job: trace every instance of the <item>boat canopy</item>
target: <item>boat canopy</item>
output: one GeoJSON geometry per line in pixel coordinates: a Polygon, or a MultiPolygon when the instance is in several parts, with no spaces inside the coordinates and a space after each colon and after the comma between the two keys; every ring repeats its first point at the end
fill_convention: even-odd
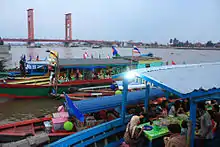
{"type": "Polygon", "coordinates": [[[87,67],[85,68],[91,67],[95,68],[96,67],[100,67],[102,68],[108,66],[126,66],[130,65],[130,62],[128,60],[120,59],[60,59],[59,62],[60,68],[83,68],[87,67]]]}
{"type": "MultiPolygon", "coordinates": [[[[122,99],[122,95],[115,95],[113,96],[106,96],[98,98],[91,98],[88,100],[75,101],[74,104],[76,105],[80,112],[85,113],[97,112],[98,111],[107,109],[114,108],[121,106],[122,99]]],[[[134,105],[143,102],[145,98],[145,90],[139,90],[141,91],[130,92],[128,93],[127,104],[128,105],[134,105]]],[[[164,96],[164,92],[160,89],[156,88],[152,88],[150,91],[150,99],[154,99],[159,97],[163,97],[164,96]]]]}
{"type": "MultiPolygon", "coordinates": [[[[194,146],[194,142],[196,115],[196,103],[202,101],[216,99],[220,100],[220,76],[218,75],[220,72],[220,62],[213,63],[192,64],[186,65],[173,65],[169,66],[153,67],[144,69],[140,69],[134,70],[114,76],[112,77],[115,78],[122,77],[124,81],[123,85],[125,90],[123,97],[125,102],[128,97],[126,94],[128,85],[128,75],[132,75],[133,78],[137,77],[141,78],[147,82],[145,83],[150,83],[165,90],[166,91],[174,94],[182,98],[190,98],[190,120],[192,121],[191,138],[190,146],[192,147],[194,146]]],[[[145,104],[145,108],[147,109],[149,95],[146,95],[145,104]]],[[[146,94],[147,92],[152,90],[148,86],[146,94]]],[[[123,111],[123,118],[125,114],[123,111]]]]}
{"type": "MultiPolygon", "coordinates": [[[[65,69],[71,68],[75,68],[79,69],[81,68],[85,69],[100,68],[106,68],[108,66],[126,66],[130,65],[130,61],[123,59],[79,59],[61,59],[63,58],[59,59],[59,64],[60,68],[67,68],[65,69]]],[[[45,66],[49,64],[49,62],[47,61],[29,61],[28,60],[27,65],[38,65],[45,66]]]]}

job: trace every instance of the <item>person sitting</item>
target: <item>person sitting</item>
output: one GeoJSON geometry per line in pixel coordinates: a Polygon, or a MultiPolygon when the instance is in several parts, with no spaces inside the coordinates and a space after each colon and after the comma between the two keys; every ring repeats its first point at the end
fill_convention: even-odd
{"type": "Polygon", "coordinates": [[[150,122],[151,126],[153,123],[150,119],[149,114],[146,112],[141,112],[140,115],[140,124],[144,124],[145,123],[150,122]]]}
{"type": "Polygon", "coordinates": [[[129,123],[127,124],[126,131],[124,135],[124,139],[126,144],[127,144],[131,147],[142,147],[144,142],[144,139],[142,135],[144,128],[140,128],[136,127],[140,124],[140,116],[134,115],[131,119],[129,123]]]}
{"type": "Polygon", "coordinates": [[[188,128],[187,121],[185,120],[183,120],[181,124],[181,135],[187,135],[188,133],[188,128]]]}
{"type": "Polygon", "coordinates": [[[214,116],[215,112],[212,110],[208,110],[209,115],[210,113],[212,125],[212,129],[213,137],[215,135],[217,124],[214,119],[215,119],[215,114],[214,116]]]}
{"type": "Polygon", "coordinates": [[[148,107],[148,113],[150,118],[155,118],[157,116],[156,109],[156,104],[150,104],[152,105],[148,107]]]}
{"type": "Polygon", "coordinates": [[[214,113],[219,112],[219,105],[218,104],[214,104],[212,108],[213,112],[216,112],[214,113]]]}
{"type": "Polygon", "coordinates": [[[197,104],[198,113],[199,111],[200,113],[200,117],[198,118],[199,122],[199,136],[206,139],[212,139],[213,137],[212,130],[212,126],[211,115],[207,112],[209,111],[206,111],[205,105],[206,104],[201,102],[197,104]]]}
{"type": "Polygon", "coordinates": [[[161,112],[160,116],[165,117],[168,115],[168,100],[163,100],[161,104],[161,112]]]}
{"type": "Polygon", "coordinates": [[[169,115],[173,115],[176,116],[178,114],[184,113],[184,111],[181,105],[181,103],[178,99],[177,102],[176,100],[173,106],[172,106],[169,112],[169,115]]]}
{"type": "Polygon", "coordinates": [[[170,124],[169,126],[168,124],[168,129],[172,135],[169,137],[164,137],[164,139],[165,147],[186,147],[187,143],[186,141],[186,137],[185,135],[181,135],[181,128],[179,124],[170,124]]]}
{"type": "Polygon", "coordinates": [[[211,104],[212,106],[217,105],[218,105],[218,102],[215,100],[211,100],[211,104]]]}
{"type": "Polygon", "coordinates": [[[184,99],[182,103],[182,107],[184,111],[185,112],[189,112],[190,108],[190,103],[188,99],[184,99]]]}

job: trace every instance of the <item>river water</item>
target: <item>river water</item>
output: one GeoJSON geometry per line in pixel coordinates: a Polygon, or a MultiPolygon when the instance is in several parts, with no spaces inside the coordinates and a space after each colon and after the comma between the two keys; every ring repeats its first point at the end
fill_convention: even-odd
{"type": "MultiPolygon", "coordinates": [[[[1,98],[0,101],[0,124],[22,120],[42,116],[52,112],[56,111],[57,106],[61,105],[61,101],[49,99],[27,100],[12,100],[1,98]]],[[[90,57],[92,53],[95,59],[101,56],[101,58],[105,58],[112,55],[112,51],[111,48],[94,49],[85,47],[66,48],[64,47],[52,47],[32,48],[28,48],[19,46],[13,47],[13,45],[11,50],[12,58],[8,64],[8,68],[18,66],[18,62],[22,54],[26,54],[27,60],[31,54],[31,56],[36,57],[38,54],[40,59],[44,59],[49,55],[45,51],[49,49],[55,50],[59,52],[59,58],[82,58],[86,50],[90,57]]],[[[155,56],[162,57],[164,62],[169,61],[170,64],[172,60],[178,64],[182,64],[183,62],[188,63],[194,63],[211,62],[220,61],[220,51],[210,50],[191,50],[169,49],[155,49],[152,48],[148,49],[140,49],[141,53],[145,54],[150,52],[154,54],[155,56]]],[[[126,56],[133,54],[131,48],[118,48],[119,55],[126,56]]]]}

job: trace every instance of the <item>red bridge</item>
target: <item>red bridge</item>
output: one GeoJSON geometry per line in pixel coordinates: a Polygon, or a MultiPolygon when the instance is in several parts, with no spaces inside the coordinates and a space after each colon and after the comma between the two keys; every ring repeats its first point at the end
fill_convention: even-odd
{"type": "MultiPolygon", "coordinates": [[[[27,39],[23,38],[2,38],[3,41],[8,42],[27,42],[29,44],[36,42],[62,42],[68,45],[69,43],[76,42],[83,42],[93,44],[99,44],[104,43],[109,45],[116,44],[120,44],[120,42],[112,41],[106,41],[100,40],[102,41],[92,40],[73,40],[72,37],[72,24],[71,13],[69,13],[65,14],[65,39],[35,39],[34,36],[34,11],[33,9],[29,9],[27,10],[27,14],[28,32],[28,37],[27,39]]],[[[130,44],[136,45],[143,44],[140,42],[138,43],[132,43],[130,44]]]]}
{"type": "Polygon", "coordinates": [[[7,38],[3,38],[1,39],[5,42],[61,42],[66,43],[77,42],[81,42],[94,43],[92,44],[99,43],[105,43],[103,42],[108,43],[114,43],[114,41],[105,41],[89,40],[73,40],[57,39],[30,39],[32,40],[28,39],[18,38],[17,39],[7,38]]]}
{"type": "Polygon", "coordinates": [[[34,11],[33,9],[29,9],[27,10],[27,14],[28,32],[28,37],[27,39],[21,38],[3,38],[1,39],[5,42],[26,42],[30,44],[30,43],[39,42],[61,42],[65,43],[80,42],[84,42],[93,44],[100,43],[107,43],[111,44],[115,42],[113,41],[106,41],[88,40],[72,40],[72,24],[71,13],[69,13],[65,14],[65,39],[35,39],[34,36],[34,11]]]}

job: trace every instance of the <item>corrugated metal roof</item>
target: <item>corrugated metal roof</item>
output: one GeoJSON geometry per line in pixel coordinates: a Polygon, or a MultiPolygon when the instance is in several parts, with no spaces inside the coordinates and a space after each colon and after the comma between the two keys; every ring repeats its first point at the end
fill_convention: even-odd
{"type": "Polygon", "coordinates": [[[178,65],[168,66],[154,67],[142,69],[133,70],[132,72],[133,72],[139,77],[140,77],[157,85],[160,86],[166,90],[170,91],[174,91],[180,94],[184,95],[192,93],[201,92],[204,94],[204,91],[215,90],[215,92],[220,92],[220,75],[219,77],[220,71],[220,61],[215,63],[191,64],[192,65],[178,65]]]}
{"type": "Polygon", "coordinates": [[[60,59],[59,62],[60,66],[82,66],[97,65],[130,65],[130,61],[122,59],[60,59]]]}

